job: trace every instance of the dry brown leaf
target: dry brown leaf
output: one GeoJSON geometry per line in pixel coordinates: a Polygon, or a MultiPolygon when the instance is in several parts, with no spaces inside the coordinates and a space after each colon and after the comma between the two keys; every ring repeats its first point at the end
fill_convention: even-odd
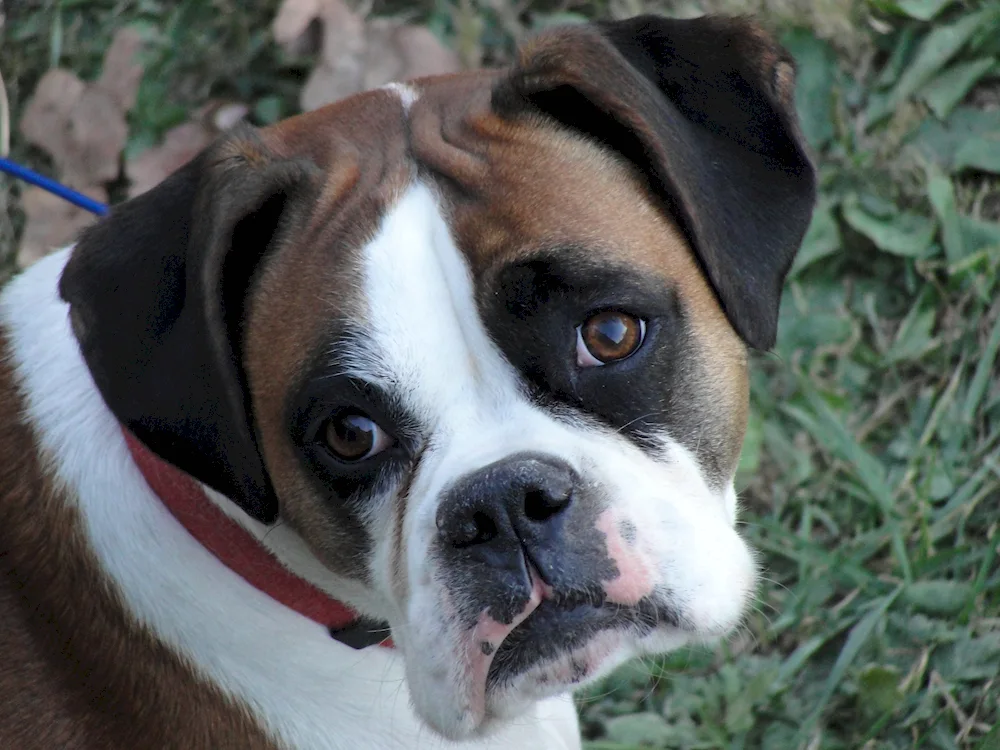
{"type": "Polygon", "coordinates": [[[367,25],[367,51],[362,89],[376,88],[390,82],[459,71],[461,67],[458,57],[454,52],[443,46],[429,29],[423,26],[401,24],[389,19],[371,19],[367,25]]]}
{"type": "Polygon", "coordinates": [[[148,149],[126,163],[126,174],[130,180],[129,197],[133,198],[156,186],[164,179],[189,161],[211,143],[215,134],[200,122],[189,122],[176,127],[167,132],[163,143],[159,146],[148,149]]]}
{"type": "Polygon", "coordinates": [[[64,181],[72,185],[102,184],[115,180],[120,173],[120,156],[127,142],[128,130],[124,112],[119,108],[113,96],[101,86],[91,86],[86,88],[73,110],[69,124],[69,138],[61,151],[53,154],[64,181]]]}
{"type": "Polygon", "coordinates": [[[125,113],[134,103],[142,70],[135,60],[141,41],[136,32],[126,29],[117,33],[106,55],[101,78],[97,83],[85,84],[71,72],[58,69],[51,70],[41,79],[26,107],[20,123],[20,130],[26,139],[49,153],[55,163],[60,179],[76,187],[99,184],[114,180],[118,176],[120,155],[128,135],[125,113]]]}
{"type": "Polygon", "coordinates": [[[402,77],[406,79],[457,72],[462,66],[457,53],[442,44],[428,27],[416,25],[402,25],[395,31],[394,45],[403,63],[402,77]]]}
{"type": "Polygon", "coordinates": [[[319,61],[311,73],[300,95],[300,104],[303,110],[312,110],[360,91],[384,85],[389,82],[458,71],[461,66],[457,55],[443,46],[426,27],[407,25],[392,19],[374,19],[366,22],[341,0],[284,0],[272,27],[276,41],[290,54],[295,55],[308,46],[310,29],[317,20],[322,26],[319,61]]]}
{"type": "MultiPolygon", "coordinates": [[[[69,71],[54,69],[43,76],[26,106],[19,128],[27,141],[45,150],[52,158],[60,181],[102,202],[108,201],[103,185],[116,179],[120,172],[120,160],[128,135],[125,114],[135,101],[142,70],[136,59],[142,41],[136,32],[126,29],[117,33],[105,57],[101,78],[97,82],[85,83],[69,71]]],[[[25,267],[52,250],[71,241],[78,231],[95,219],[91,214],[70,204],[63,199],[32,187],[22,194],[22,204],[27,218],[17,258],[18,265],[25,267]]]]}
{"type": "MultiPolygon", "coordinates": [[[[24,268],[53,251],[73,241],[79,232],[98,218],[92,214],[71,204],[62,198],[36,187],[29,187],[22,191],[20,201],[26,220],[16,260],[19,267],[24,268]]],[[[80,190],[93,199],[103,202],[107,201],[106,191],[100,187],[91,187],[80,190]]]]}
{"type": "Polygon", "coordinates": [[[26,105],[20,123],[20,131],[27,141],[39,147],[55,157],[63,150],[70,137],[69,129],[70,115],[84,91],[86,85],[71,72],[60,69],[52,69],[43,75],[26,105]]]}
{"type": "Polygon", "coordinates": [[[127,138],[127,127],[123,113],[110,93],[98,86],[84,84],[67,71],[53,70],[44,76],[27,106],[20,123],[20,129],[26,140],[49,152],[61,180],[75,187],[114,181],[119,172],[119,158],[127,138]]]}
{"type": "Polygon", "coordinates": [[[300,104],[306,112],[363,90],[364,56],[366,48],[365,27],[363,20],[355,14],[340,0],[321,0],[319,19],[322,25],[321,50],[319,62],[310,75],[300,95],[300,104]]]}
{"type": "Polygon", "coordinates": [[[128,112],[134,105],[143,73],[143,69],[137,58],[142,46],[142,39],[138,32],[133,29],[126,28],[117,31],[105,56],[101,75],[97,84],[110,93],[121,111],[128,112]]]}
{"type": "Polygon", "coordinates": [[[308,33],[312,23],[320,17],[320,0],[286,0],[279,9],[272,26],[272,32],[277,43],[291,56],[298,56],[312,53],[318,50],[312,49],[315,39],[308,33]]]}

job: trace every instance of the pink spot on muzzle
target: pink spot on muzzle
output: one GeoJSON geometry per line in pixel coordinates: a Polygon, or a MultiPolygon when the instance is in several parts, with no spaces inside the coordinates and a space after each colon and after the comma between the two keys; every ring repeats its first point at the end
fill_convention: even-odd
{"type": "Polygon", "coordinates": [[[617,567],[619,574],[616,578],[602,583],[608,602],[626,605],[635,605],[653,592],[653,577],[648,561],[628,545],[623,538],[614,515],[611,511],[605,511],[597,518],[596,527],[605,534],[608,555],[617,567]]]}

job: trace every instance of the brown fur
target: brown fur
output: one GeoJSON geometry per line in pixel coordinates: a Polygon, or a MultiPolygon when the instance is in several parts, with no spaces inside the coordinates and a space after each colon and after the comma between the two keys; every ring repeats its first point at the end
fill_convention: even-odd
{"type": "Polygon", "coordinates": [[[45,472],[31,427],[22,419],[23,402],[8,364],[6,342],[0,333],[0,617],[0,747],[22,750],[130,750],[145,747],[273,750],[277,747],[242,705],[236,705],[131,617],[89,548],[67,488],[56,486],[45,472]]]}

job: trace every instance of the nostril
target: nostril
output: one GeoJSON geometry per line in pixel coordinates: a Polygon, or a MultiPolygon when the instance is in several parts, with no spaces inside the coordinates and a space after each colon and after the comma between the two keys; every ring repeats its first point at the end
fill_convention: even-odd
{"type": "Polygon", "coordinates": [[[525,493],[524,502],[524,513],[529,520],[537,522],[544,522],[562,511],[569,503],[571,494],[570,490],[554,492],[538,489],[534,489],[525,493]]]}
{"type": "Polygon", "coordinates": [[[457,524],[450,530],[449,537],[453,546],[460,548],[489,542],[498,535],[498,529],[494,520],[485,513],[477,511],[457,524]]]}
{"type": "Polygon", "coordinates": [[[498,530],[495,521],[487,514],[480,512],[476,512],[473,517],[477,531],[476,535],[470,543],[477,544],[488,542],[497,536],[498,530]]]}

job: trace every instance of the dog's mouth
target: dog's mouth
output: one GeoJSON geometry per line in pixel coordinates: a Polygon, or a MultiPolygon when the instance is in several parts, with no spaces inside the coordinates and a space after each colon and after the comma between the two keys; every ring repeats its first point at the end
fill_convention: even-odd
{"type": "MultiPolygon", "coordinates": [[[[669,610],[644,599],[636,605],[627,606],[601,601],[590,602],[562,603],[557,600],[545,599],[506,637],[495,654],[486,677],[486,690],[492,691],[503,687],[519,676],[545,663],[557,662],[578,652],[600,635],[610,633],[626,634],[639,638],[664,625],[678,626],[678,618],[669,610]]],[[[571,685],[586,679],[600,664],[584,663],[571,658],[566,682],[571,685]]]]}
{"type": "Polygon", "coordinates": [[[484,614],[472,632],[472,686],[481,699],[472,701],[485,710],[488,694],[501,691],[520,676],[544,666],[567,662],[568,668],[555,669],[545,678],[552,688],[558,683],[568,687],[583,681],[602,665],[595,654],[586,659],[577,658],[600,636],[630,636],[638,640],[660,626],[682,627],[682,619],[671,609],[646,597],[633,604],[626,605],[608,600],[602,588],[584,592],[562,593],[555,591],[544,579],[530,558],[526,556],[526,567],[531,580],[531,595],[524,609],[509,625],[500,626],[484,614]]]}
{"type": "MultiPolygon", "coordinates": [[[[440,629],[427,626],[413,631],[420,638],[411,638],[409,632],[400,630],[416,710],[432,728],[452,740],[486,735],[520,716],[534,704],[595,680],[634,654],[671,650],[695,639],[711,638],[730,622],[737,606],[705,597],[705,606],[691,606],[688,592],[665,581],[651,582],[651,575],[639,579],[642,585],[633,585],[633,577],[618,576],[609,581],[599,575],[577,576],[578,585],[552,584],[540,574],[538,568],[527,554],[523,570],[527,587],[484,589],[460,580],[450,585],[446,582],[429,597],[417,599],[412,614],[413,623],[437,623],[440,629]],[[508,589],[521,594],[511,602],[502,598],[508,589]],[[469,607],[464,612],[456,603],[469,607]]],[[[635,571],[626,565],[626,576],[635,571]]]]}

